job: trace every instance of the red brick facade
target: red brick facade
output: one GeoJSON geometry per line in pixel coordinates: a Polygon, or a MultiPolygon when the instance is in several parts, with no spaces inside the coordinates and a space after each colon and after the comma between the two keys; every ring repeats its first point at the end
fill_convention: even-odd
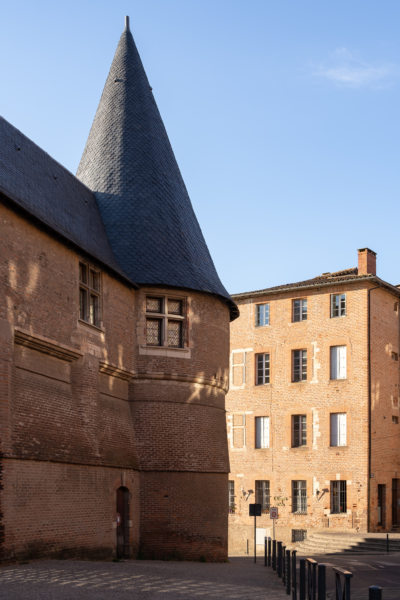
{"type": "Polygon", "coordinates": [[[162,296],[172,290],[150,288],[137,290],[2,204],[0,208],[0,339],[0,415],[3,488],[0,493],[4,539],[1,556],[8,559],[48,555],[52,556],[115,556],[121,526],[117,523],[117,489],[128,489],[129,514],[125,514],[126,552],[132,556],[225,560],[227,553],[227,501],[226,494],[228,463],[224,403],[228,380],[229,307],[222,300],[205,293],[174,290],[173,294],[184,299],[186,324],[184,348],[159,348],[146,345],[144,317],[146,294],[162,296]],[[92,264],[101,276],[101,321],[98,328],[79,319],[79,261],[92,264]]]}
{"type": "MultiPolygon", "coordinates": [[[[364,277],[360,274],[330,274],[301,284],[235,296],[242,316],[231,325],[231,386],[227,399],[228,440],[230,445],[231,480],[234,486],[229,519],[230,552],[243,554],[253,546],[253,521],[248,515],[248,503],[259,501],[256,486],[269,486],[268,506],[278,506],[280,516],[276,523],[278,539],[291,541],[293,530],[340,529],[387,531],[400,522],[392,519],[392,485],[400,475],[400,437],[398,421],[399,371],[399,294],[397,289],[371,277],[364,277]],[[267,441],[257,439],[256,417],[267,417],[267,441]],[[258,306],[268,305],[269,323],[258,323],[258,306]],[[378,484],[385,487],[384,506],[378,511],[378,484]],[[269,381],[263,382],[264,368],[262,356],[268,356],[269,381]],[[344,298],[342,308],[332,309],[332,296],[344,298]],[[306,364],[299,370],[299,351],[306,364]]],[[[267,509],[257,521],[262,535],[272,533],[272,523],[267,509]]]]}

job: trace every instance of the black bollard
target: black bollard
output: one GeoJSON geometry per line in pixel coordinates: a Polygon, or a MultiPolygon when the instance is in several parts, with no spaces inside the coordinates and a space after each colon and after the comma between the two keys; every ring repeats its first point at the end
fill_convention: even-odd
{"type": "Polygon", "coordinates": [[[299,587],[300,593],[299,600],[306,600],[306,560],[304,559],[300,559],[300,570],[299,577],[300,581],[299,582],[299,587]]]}
{"type": "Polygon", "coordinates": [[[270,568],[271,564],[271,552],[272,542],[271,537],[268,537],[268,565],[270,568]]]}
{"type": "Polygon", "coordinates": [[[296,559],[296,551],[295,549],[292,553],[292,564],[291,568],[292,582],[292,600],[297,600],[297,580],[296,559]]]}
{"type": "Polygon", "coordinates": [[[382,600],[383,596],[382,595],[382,590],[384,589],[378,586],[370,586],[369,589],[369,600],[382,600]]]}
{"type": "Polygon", "coordinates": [[[279,540],[277,544],[278,548],[277,555],[278,553],[277,560],[277,574],[280,579],[282,576],[282,542],[280,541],[279,540]]]}
{"type": "Polygon", "coordinates": [[[286,583],[286,564],[285,560],[286,552],[286,546],[284,545],[282,545],[282,582],[285,587],[286,583]]]}
{"type": "Polygon", "coordinates": [[[273,540],[272,547],[272,567],[275,572],[276,570],[276,540],[273,540]]]}
{"type": "Polygon", "coordinates": [[[318,564],[318,600],[326,600],[326,565],[324,564],[318,564]]]}
{"type": "Polygon", "coordinates": [[[287,595],[290,595],[291,589],[291,561],[290,550],[286,550],[286,591],[287,595]]]}
{"type": "Polygon", "coordinates": [[[386,550],[388,554],[389,552],[389,535],[387,532],[386,539],[386,550]]]}
{"type": "Polygon", "coordinates": [[[267,566],[268,561],[267,552],[267,537],[265,537],[264,540],[264,566],[267,566]]]}

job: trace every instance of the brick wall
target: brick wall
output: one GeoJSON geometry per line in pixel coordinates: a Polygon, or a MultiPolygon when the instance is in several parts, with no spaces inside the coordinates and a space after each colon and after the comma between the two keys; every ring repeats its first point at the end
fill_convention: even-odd
{"type": "MultiPolygon", "coordinates": [[[[227,400],[231,472],[229,478],[235,482],[236,506],[235,514],[229,515],[230,552],[242,554],[246,552],[248,539],[252,552],[253,522],[248,516],[248,504],[255,501],[255,480],[270,480],[271,505],[278,506],[280,514],[277,524],[278,539],[289,540],[293,529],[328,528],[332,529],[349,528],[367,531],[368,473],[367,449],[368,445],[367,312],[367,284],[357,283],[347,287],[338,285],[293,293],[281,293],[239,301],[241,317],[231,325],[231,350],[235,351],[233,362],[239,365],[236,369],[227,400]],[[330,514],[330,481],[347,480],[347,514],[330,514]],[[343,346],[347,347],[347,377],[342,380],[330,380],[330,346],[343,346]],[[330,413],[347,413],[347,445],[339,447],[330,446],[330,413]],[[292,509],[292,480],[306,480],[307,492],[307,514],[293,514],[292,509]],[[291,415],[306,415],[307,442],[305,446],[291,448],[291,415]],[[307,381],[292,383],[292,352],[296,349],[307,349],[307,381]],[[264,385],[255,385],[255,357],[256,353],[270,353],[271,383],[264,385]],[[270,418],[270,448],[255,449],[255,419],[258,415],[270,418]],[[346,293],[347,313],[344,317],[330,318],[330,293],[346,293]],[[292,302],[293,298],[308,298],[308,316],[306,321],[292,322],[292,302]],[[270,302],[270,326],[255,327],[255,304],[270,302]],[[243,448],[239,433],[235,442],[232,428],[234,415],[244,415],[246,441],[243,448]],[[244,371],[246,376],[244,384],[241,378],[244,371]]],[[[264,515],[258,520],[258,526],[268,531],[272,525],[268,515],[264,515]]]]}

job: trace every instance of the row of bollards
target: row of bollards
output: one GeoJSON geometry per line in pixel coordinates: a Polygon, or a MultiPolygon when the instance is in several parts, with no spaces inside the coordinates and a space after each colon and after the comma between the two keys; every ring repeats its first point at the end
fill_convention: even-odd
{"type": "MultiPolygon", "coordinates": [[[[326,600],[327,590],[327,565],[318,562],[311,558],[300,558],[297,570],[296,557],[296,550],[290,550],[280,541],[273,540],[266,536],[264,548],[264,566],[271,567],[275,571],[285,587],[286,593],[294,600],[326,600]]],[[[351,600],[351,588],[350,583],[352,576],[351,572],[343,569],[332,567],[334,573],[335,589],[335,600],[351,600]]],[[[378,586],[370,586],[368,600],[383,600],[383,589],[378,586]]]]}

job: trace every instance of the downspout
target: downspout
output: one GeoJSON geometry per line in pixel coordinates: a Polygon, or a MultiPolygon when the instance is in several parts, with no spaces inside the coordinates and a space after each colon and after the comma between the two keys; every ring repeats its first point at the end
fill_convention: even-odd
{"type": "Polygon", "coordinates": [[[370,294],[372,290],[380,288],[382,286],[376,286],[368,289],[367,312],[367,317],[368,321],[367,330],[368,360],[368,473],[367,496],[367,531],[370,532],[370,520],[371,482],[372,458],[372,383],[371,360],[371,316],[370,311],[371,305],[370,294]]]}

